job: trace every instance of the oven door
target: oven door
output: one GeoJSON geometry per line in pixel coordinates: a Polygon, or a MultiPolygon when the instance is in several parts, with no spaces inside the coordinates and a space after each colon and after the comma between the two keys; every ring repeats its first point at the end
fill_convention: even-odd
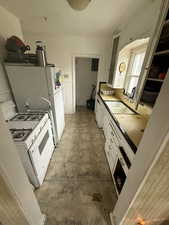
{"type": "Polygon", "coordinates": [[[39,181],[40,185],[42,184],[45,177],[46,172],[54,149],[54,146],[52,132],[50,121],[48,120],[32,146],[29,151],[30,158],[36,174],[39,181]]]}
{"type": "Polygon", "coordinates": [[[119,195],[121,191],[126,180],[127,175],[126,174],[124,169],[119,158],[118,157],[117,163],[114,170],[113,176],[114,184],[115,182],[116,189],[118,193],[119,195]]]}

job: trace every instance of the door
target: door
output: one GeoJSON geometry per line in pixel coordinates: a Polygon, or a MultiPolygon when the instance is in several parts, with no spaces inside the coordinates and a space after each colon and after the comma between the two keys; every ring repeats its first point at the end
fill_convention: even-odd
{"type": "Polygon", "coordinates": [[[48,167],[48,165],[54,149],[54,145],[53,141],[51,125],[50,126],[50,121],[48,120],[41,132],[37,138],[29,151],[30,159],[31,157],[32,164],[34,168],[40,184],[42,184],[48,167]]]}

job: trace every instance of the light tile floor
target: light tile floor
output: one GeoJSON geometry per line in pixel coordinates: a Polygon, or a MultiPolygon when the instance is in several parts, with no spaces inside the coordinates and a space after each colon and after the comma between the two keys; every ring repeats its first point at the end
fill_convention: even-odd
{"type": "Polygon", "coordinates": [[[109,213],[112,211],[117,199],[109,168],[107,162],[104,150],[104,145],[105,139],[102,130],[98,129],[95,120],[94,113],[83,108],[79,108],[75,114],[66,116],[66,125],[63,137],[51,160],[45,180],[42,186],[37,190],[35,192],[41,207],[43,213],[47,214],[47,225],[110,225],[109,213]]]}

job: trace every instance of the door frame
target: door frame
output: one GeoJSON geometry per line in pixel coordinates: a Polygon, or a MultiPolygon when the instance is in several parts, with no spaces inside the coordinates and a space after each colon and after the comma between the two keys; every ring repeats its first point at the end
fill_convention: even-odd
{"type": "Polygon", "coordinates": [[[102,59],[103,61],[103,57],[101,55],[93,54],[74,54],[72,57],[73,65],[72,70],[73,68],[72,75],[73,75],[72,80],[72,110],[74,114],[76,111],[76,58],[95,58],[99,59],[99,66],[97,74],[97,87],[98,85],[100,70],[100,63],[102,59]]]}

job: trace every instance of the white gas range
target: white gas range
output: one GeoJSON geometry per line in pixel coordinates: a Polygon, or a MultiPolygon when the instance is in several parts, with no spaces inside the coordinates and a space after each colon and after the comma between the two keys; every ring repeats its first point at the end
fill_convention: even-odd
{"type": "Polygon", "coordinates": [[[44,112],[31,112],[27,113],[20,113],[16,115],[8,121],[8,125],[12,135],[14,141],[19,152],[23,165],[31,183],[36,187],[38,187],[42,184],[45,177],[48,166],[54,149],[53,135],[52,132],[51,122],[49,118],[48,113],[44,112]]]}

